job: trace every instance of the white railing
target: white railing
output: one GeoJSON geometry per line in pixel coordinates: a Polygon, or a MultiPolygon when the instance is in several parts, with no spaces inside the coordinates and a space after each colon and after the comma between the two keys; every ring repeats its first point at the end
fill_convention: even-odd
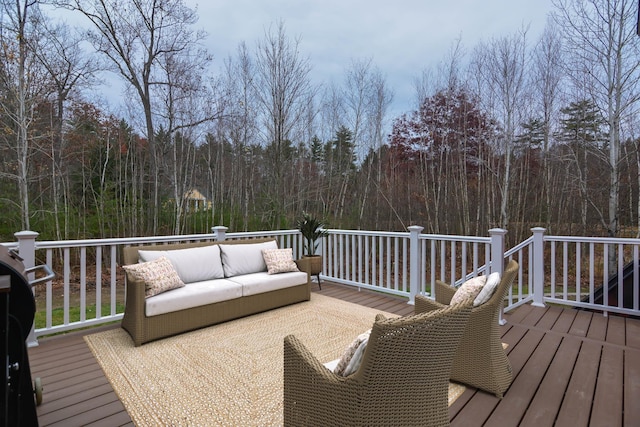
{"type": "MultiPolygon", "coordinates": [[[[322,248],[324,278],[340,283],[406,297],[412,302],[417,293],[432,295],[431,285],[436,279],[451,283],[459,283],[484,271],[492,255],[492,247],[498,247],[497,253],[501,258],[503,251],[503,238],[504,234],[502,230],[490,230],[492,237],[477,237],[445,235],[420,234],[422,227],[412,226],[409,232],[391,232],[340,230],[329,230],[329,235],[322,248]]],[[[496,263],[496,268],[502,268],[502,263],[496,263]]]]}
{"type": "MultiPolygon", "coordinates": [[[[542,306],[547,302],[601,311],[605,314],[612,312],[638,316],[640,239],[622,239],[546,236],[543,228],[533,228],[533,236],[505,252],[505,230],[491,229],[488,237],[421,234],[423,227],[411,226],[408,232],[390,232],[343,230],[329,230],[319,250],[323,257],[323,279],[361,288],[371,289],[407,298],[410,304],[417,293],[433,296],[431,285],[435,280],[458,284],[473,276],[503,269],[506,260],[515,259],[520,265],[519,273],[505,300],[505,312],[529,302],[542,306]],[[611,279],[613,292],[603,292],[600,298],[598,288],[611,279]]],[[[29,232],[15,233],[18,241],[4,244],[19,250],[27,267],[45,263],[59,274],[56,279],[33,289],[37,299],[38,317],[34,337],[120,320],[124,307],[124,275],[119,263],[122,246],[175,242],[207,241],[243,238],[275,237],[281,247],[291,247],[296,257],[302,256],[303,241],[298,230],[287,230],[241,233],[226,233],[226,227],[214,227],[213,233],[207,234],[65,241],[36,241],[37,233],[29,232]]]]}

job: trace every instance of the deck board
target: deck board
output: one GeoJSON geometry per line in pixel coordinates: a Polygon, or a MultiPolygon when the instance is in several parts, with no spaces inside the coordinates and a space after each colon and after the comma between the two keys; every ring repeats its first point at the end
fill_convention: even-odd
{"type": "Polygon", "coordinates": [[[621,345],[626,345],[626,335],[625,318],[617,316],[608,316],[610,317],[607,328],[606,338],[606,342],[621,345]]]}
{"type": "Polygon", "coordinates": [[[517,426],[521,424],[521,420],[525,415],[529,406],[535,395],[539,385],[542,381],[545,374],[552,361],[554,354],[560,343],[561,337],[553,335],[544,335],[527,361],[526,365],[520,370],[517,375],[526,377],[526,381],[515,381],[511,386],[501,403],[492,414],[488,421],[491,425],[510,426],[517,426]]]}
{"type": "Polygon", "coordinates": [[[604,346],[602,352],[599,372],[598,374],[590,425],[622,425],[623,411],[623,350],[621,349],[608,346],[604,346]]]}
{"type": "Polygon", "coordinates": [[[522,420],[521,425],[534,427],[539,426],[548,426],[553,424],[560,408],[572,371],[580,349],[581,341],[577,339],[569,338],[564,338],[553,357],[553,359],[546,372],[535,395],[531,401],[528,409],[522,420]]]}
{"type": "MultiPolygon", "coordinates": [[[[640,425],[640,341],[640,320],[579,310],[565,309],[556,306],[538,307],[523,305],[511,313],[505,314],[506,324],[501,327],[502,341],[508,344],[507,353],[513,368],[514,381],[502,400],[470,387],[450,406],[451,426],[572,426],[602,425],[615,426],[640,425]]],[[[37,408],[40,426],[133,426],[131,420],[83,339],[85,334],[119,326],[112,325],[40,340],[40,345],[29,350],[32,377],[41,377],[44,388],[43,404],[37,408]]],[[[399,315],[411,315],[414,309],[405,299],[323,281],[321,291],[315,283],[311,291],[399,315]]]]}
{"type": "Polygon", "coordinates": [[[624,355],[625,359],[624,372],[624,397],[623,401],[624,413],[624,426],[637,424],[640,419],[640,405],[637,403],[640,402],[640,351],[634,350],[626,350],[624,355]]]}
{"type": "Polygon", "coordinates": [[[566,392],[565,399],[561,408],[557,421],[558,425],[570,425],[575,427],[588,426],[597,376],[597,369],[600,359],[602,346],[591,342],[585,341],[582,345],[566,392]]]}

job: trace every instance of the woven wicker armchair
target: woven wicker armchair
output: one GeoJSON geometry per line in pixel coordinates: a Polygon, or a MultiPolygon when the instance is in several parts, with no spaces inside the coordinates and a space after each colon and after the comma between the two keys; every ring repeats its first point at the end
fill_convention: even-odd
{"type": "MultiPolygon", "coordinates": [[[[490,299],[485,303],[472,309],[468,324],[455,357],[451,374],[451,380],[475,387],[493,394],[501,398],[512,382],[512,368],[502,344],[499,323],[499,314],[505,297],[516,276],[519,266],[513,259],[507,266],[502,276],[501,281],[490,299]]],[[[435,301],[420,295],[416,296],[415,303],[415,313],[422,313],[441,309],[446,306],[451,299],[456,289],[440,281],[436,281],[435,288],[435,301]]]]}
{"type": "Polygon", "coordinates": [[[284,426],[449,426],[448,397],[448,387],[451,364],[470,312],[470,304],[459,305],[428,313],[397,318],[387,319],[382,315],[377,315],[359,370],[347,377],[338,376],[322,365],[295,336],[290,335],[284,338],[284,426]]]}

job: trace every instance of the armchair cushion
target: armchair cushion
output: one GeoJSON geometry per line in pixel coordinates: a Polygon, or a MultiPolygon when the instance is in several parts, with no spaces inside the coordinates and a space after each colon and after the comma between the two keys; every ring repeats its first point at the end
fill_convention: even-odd
{"type": "Polygon", "coordinates": [[[295,272],[299,271],[296,264],[293,259],[293,253],[292,248],[286,248],[284,249],[263,249],[262,252],[267,269],[268,274],[274,274],[288,272],[295,272]]]}
{"type": "Polygon", "coordinates": [[[184,287],[185,285],[178,275],[170,260],[163,256],[154,260],[141,263],[123,266],[123,268],[132,278],[145,284],[145,297],[150,297],[169,290],[184,287]]]}
{"type": "Polygon", "coordinates": [[[357,370],[365,347],[371,332],[371,330],[369,330],[357,336],[346,349],[342,356],[338,360],[337,364],[333,370],[334,374],[345,376],[349,375],[357,370]]]}
{"type": "Polygon", "coordinates": [[[474,299],[480,292],[485,284],[487,280],[487,276],[478,276],[464,282],[458,289],[453,296],[449,304],[452,305],[463,303],[466,299],[474,299]]]}
{"type": "Polygon", "coordinates": [[[499,272],[494,272],[487,276],[485,285],[482,288],[479,294],[475,298],[473,302],[473,306],[476,307],[488,301],[491,297],[495,291],[501,279],[499,272]]]}

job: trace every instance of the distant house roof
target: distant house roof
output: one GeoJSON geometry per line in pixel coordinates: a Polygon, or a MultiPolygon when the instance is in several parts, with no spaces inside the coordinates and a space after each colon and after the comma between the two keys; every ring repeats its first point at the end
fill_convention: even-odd
{"type": "Polygon", "coordinates": [[[206,200],[206,197],[202,195],[199,191],[195,189],[191,189],[185,193],[184,198],[187,200],[206,200]]]}

